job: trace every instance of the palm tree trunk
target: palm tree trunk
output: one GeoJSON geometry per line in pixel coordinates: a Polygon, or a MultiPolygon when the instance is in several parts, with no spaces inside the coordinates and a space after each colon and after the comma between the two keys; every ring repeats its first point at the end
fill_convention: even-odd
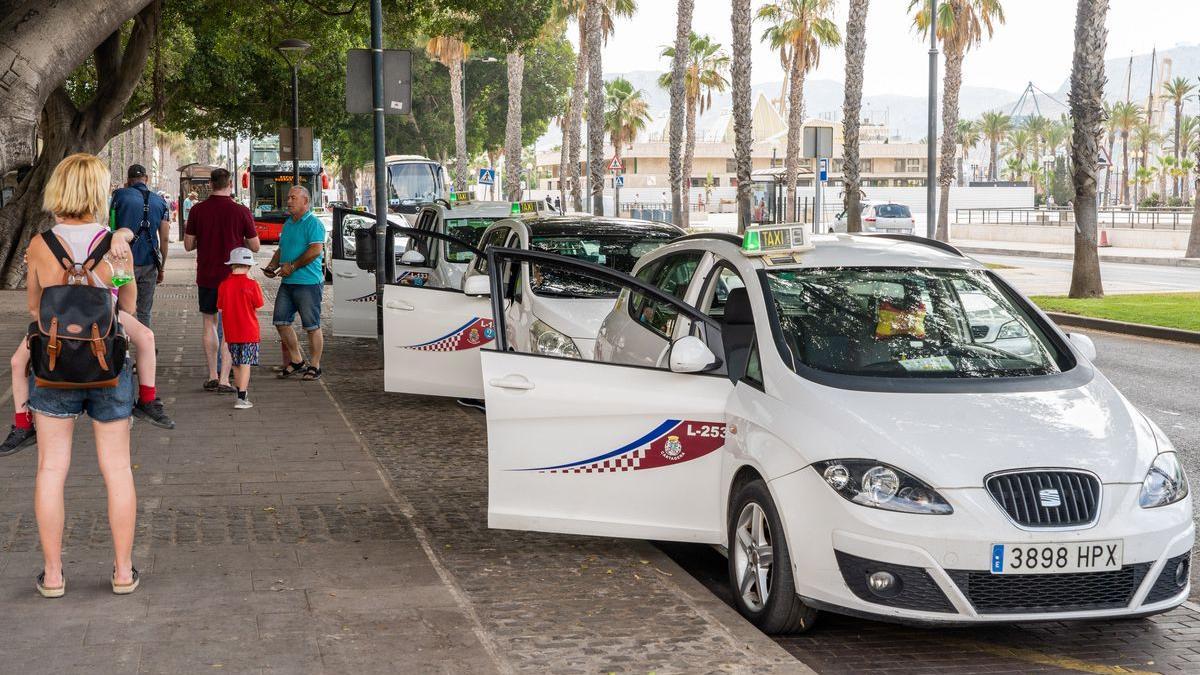
{"type": "Polygon", "coordinates": [[[995,182],[997,178],[998,148],[998,143],[999,139],[995,137],[988,138],[990,142],[989,165],[989,169],[988,173],[989,181],[995,182]]]}
{"type": "Polygon", "coordinates": [[[690,194],[694,161],[696,124],[698,114],[696,101],[689,98],[686,103],[686,137],[682,170],[682,221],[681,226],[687,228],[690,224],[690,209],[691,205],[690,194]]]}
{"type": "Polygon", "coordinates": [[[449,66],[451,95],[455,141],[455,153],[456,157],[454,185],[457,193],[466,193],[468,183],[468,158],[467,153],[463,88],[464,75],[463,62],[462,58],[455,58],[449,66]]]}
{"type": "Polygon", "coordinates": [[[1112,167],[1113,165],[1112,158],[1115,144],[1116,132],[1110,132],[1107,137],[1107,160],[1105,171],[1105,179],[1102,203],[1107,208],[1110,204],[1110,191],[1112,167]]]}
{"type": "MultiPolygon", "coordinates": [[[[1181,140],[1180,135],[1182,119],[1182,101],[1176,101],[1175,106],[1174,147],[1174,153],[1175,167],[1178,167],[1181,154],[1180,144],[1181,140]]],[[[1172,184],[1173,195],[1179,198],[1181,190],[1181,180],[1177,177],[1173,177],[1172,184]]]]}
{"type": "Polygon", "coordinates": [[[789,96],[789,103],[787,146],[785,163],[786,207],[781,213],[786,214],[787,222],[796,222],[800,219],[797,213],[796,197],[801,146],[801,136],[803,132],[803,90],[805,78],[804,58],[798,51],[793,58],[789,96]]]}
{"type": "Polygon", "coordinates": [[[752,127],[751,74],[751,21],[750,0],[732,0],[732,10],[731,14],[733,59],[731,75],[735,144],[734,150],[738,184],[737,189],[738,233],[743,233],[751,220],[752,127]]]}
{"type": "Polygon", "coordinates": [[[601,47],[602,34],[601,30],[602,8],[598,1],[588,0],[585,16],[586,35],[588,42],[589,59],[588,94],[588,161],[589,177],[592,200],[592,214],[603,215],[604,170],[603,149],[604,121],[604,90],[601,47]]]}
{"type": "Polygon", "coordinates": [[[1195,183],[1196,204],[1193,211],[1188,242],[1184,257],[1193,258],[1200,258],[1200,178],[1195,183]]]}
{"type": "MultiPolygon", "coordinates": [[[[579,23],[579,53],[576,67],[575,80],[570,99],[567,124],[569,132],[567,170],[563,173],[564,179],[568,181],[571,192],[573,210],[577,212],[583,211],[582,181],[580,156],[583,145],[582,136],[582,121],[588,71],[588,42],[585,31],[585,20],[579,23]]],[[[563,207],[567,208],[568,201],[564,193],[562,201],[563,207]]]]}
{"type": "Polygon", "coordinates": [[[525,57],[520,51],[507,54],[508,100],[506,124],[505,165],[505,183],[507,199],[511,201],[519,201],[522,196],[521,184],[522,124],[522,94],[525,57]]]}
{"type": "Polygon", "coordinates": [[[672,207],[672,222],[681,226],[686,220],[685,207],[682,203],[684,186],[682,153],[683,149],[685,117],[685,67],[689,51],[694,0],[678,0],[676,32],[672,65],[672,77],[670,91],[669,152],[668,164],[672,207]]]}
{"type": "Polygon", "coordinates": [[[862,232],[861,215],[861,194],[859,136],[861,117],[861,106],[865,53],[865,23],[868,10],[869,0],[851,0],[847,24],[845,48],[846,56],[846,83],[843,114],[844,135],[843,148],[843,169],[844,203],[848,232],[862,232]]]}
{"type": "Polygon", "coordinates": [[[938,222],[935,236],[938,241],[949,241],[948,207],[950,187],[954,179],[956,148],[955,130],[958,122],[958,102],[962,79],[962,65],[964,54],[961,44],[951,41],[946,48],[946,71],[944,83],[942,119],[941,152],[938,182],[940,190],[938,212],[938,222]]]}
{"type": "Polygon", "coordinates": [[[1072,175],[1075,192],[1073,203],[1075,219],[1074,256],[1069,296],[1073,298],[1102,297],[1103,293],[1097,245],[1097,177],[1098,143],[1102,133],[1105,72],[1104,58],[1107,33],[1105,21],[1109,0],[1078,0],[1075,33],[1075,45],[1071,78],[1070,111],[1074,121],[1072,140],[1072,175]]]}
{"type": "Polygon", "coordinates": [[[1122,146],[1122,161],[1123,163],[1120,189],[1122,205],[1129,205],[1129,185],[1128,138],[1128,132],[1124,131],[1121,132],[1122,146]]]}

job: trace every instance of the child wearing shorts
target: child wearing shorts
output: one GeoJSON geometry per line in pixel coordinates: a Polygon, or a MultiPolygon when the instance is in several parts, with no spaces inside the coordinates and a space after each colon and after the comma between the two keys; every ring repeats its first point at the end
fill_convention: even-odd
{"type": "Polygon", "coordinates": [[[217,308],[220,313],[223,332],[230,352],[234,384],[237,390],[237,398],[234,409],[248,409],[254,406],[247,398],[251,367],[259,364],[260,331],[257,312],[264,304],[261,286],[248,274],[255,261],[253,252],[243,246],[232,250],[227,265],[231,266],[231,273],[218,287],[217,308]]]}

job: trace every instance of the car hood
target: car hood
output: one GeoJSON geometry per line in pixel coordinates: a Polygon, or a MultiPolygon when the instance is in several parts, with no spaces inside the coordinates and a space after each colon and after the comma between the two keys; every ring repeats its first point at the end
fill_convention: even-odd
{"type": "Polygon", "coordinates": [[[539,296],[536,302],[534,313],[536,317],[556,330],[574,339],[596,340],[601,325],[615,303],[615,298],[583,299],[556,299],[539,296]]]}
{"type": "Polygon", "coordinates": [[[821,412],[808,417],[809,427],[820,431],[808,437],[830,445],[818,456],[805,452],[813,460],[858,457],[876,459],[903,469],[937,488],[981,487],[985,476],[996,471],[1035,467],[1077,468],[1096,473],[1104,483],[1141,483],[1158,448],[1149,422],[1097,371],[1087,384],[1062,390],[984,393],[888,393],[853,391],[816,385],[807,392],[822,402],[807,409],[821,412]]]}

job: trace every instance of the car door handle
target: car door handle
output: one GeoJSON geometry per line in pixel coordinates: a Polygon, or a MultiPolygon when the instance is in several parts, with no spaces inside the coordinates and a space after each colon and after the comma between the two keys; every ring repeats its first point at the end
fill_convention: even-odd
{"type": "Polygon", "coordinates": [[[531,390],[535,388],[535,384],[523,376],[519,375],[509,375],[502,378],[497,378],[489,380],[489,385],[493,387],[516,390],[531,390]]]}
{"type": "Polygon", "coordinates": [[[347,272],[337,272],[337,276],[344,278],[353,278],[357,276],[357,273],[347,272]]]}
{"type": "Polygon", "coordinates": [[[385,305],[386,308],[391,309],[405,311],[411,311],[415,310],[415,307],[406,303],[398,301],[388,301],[385,305]]]}

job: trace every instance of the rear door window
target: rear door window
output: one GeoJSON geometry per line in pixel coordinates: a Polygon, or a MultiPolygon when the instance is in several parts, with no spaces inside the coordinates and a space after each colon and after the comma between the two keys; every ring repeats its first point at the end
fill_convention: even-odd
{"type": "MultiPolygon", "coordinates": [[[[698,251],[691,251],[673,255],[654,265],[655,269],[654,277],[642,279],[654,285],[664,292],[679,299],[683,298],[699,264],[702,254],[698,251]]],[[[673,305],[651,299],[636,293],[631,293],[629,307],[631,318],[664,338],[669,340],[673,333],[678,311],[673,305]]]]}

